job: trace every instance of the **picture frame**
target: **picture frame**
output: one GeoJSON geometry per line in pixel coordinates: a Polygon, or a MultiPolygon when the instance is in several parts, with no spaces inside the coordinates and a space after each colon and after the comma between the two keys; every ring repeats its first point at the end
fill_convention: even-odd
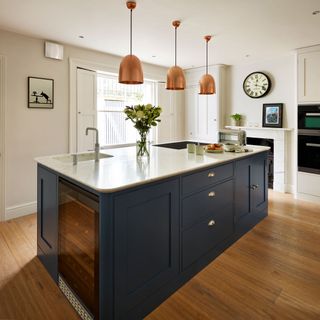
{"type": "Polygon", "coordinates": [[[47,109],[54,109],[54,81],[53,79],[34,77],[28,77],[28,108],[47,109]]]}
{"type": "Polygon", "coordinates": [[[262,127],[282,128],[283,118],[283,103],[269,103],[267,104],[263,104],[263,106],[262,127]]]}

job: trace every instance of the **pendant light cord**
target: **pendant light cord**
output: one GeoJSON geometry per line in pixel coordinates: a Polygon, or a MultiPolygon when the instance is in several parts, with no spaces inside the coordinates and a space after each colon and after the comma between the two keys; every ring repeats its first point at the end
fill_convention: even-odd
{"type": "Polygon", "coordinates": [[[177,27],[175,27],[175,66],[177,66],[177,27]]]}
{"type": "Polygon", "coordinates": [[[132,9],[130,9],[130,55],[132,55],[132,9]]]}
{"type": "Polygon", "coordinates": [[[208,41],[206,41],[206,74],[208,74],[208,41]]]}

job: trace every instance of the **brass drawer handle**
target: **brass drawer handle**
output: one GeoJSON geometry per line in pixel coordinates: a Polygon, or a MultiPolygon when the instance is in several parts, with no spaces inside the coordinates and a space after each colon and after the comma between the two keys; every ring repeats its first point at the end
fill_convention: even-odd
{"type": "Polygon", "coordinates": [[[215,223],[216,225],[215,220],[210,220],[208,224],[209,227],[211,227],[215,225],[215,223]]]}
{"type": "Polygon", "coordinates": [[[215,195],[216,195],[214,191],[212,191],[208,193],[208,196],[211,197],[215,197],[215,195]]]}
{"type": "Polygon", "coordinates": [[[208,175],[209,179],[210,177],[214,177],[215,175],[215,173],[214,172],[210,172],[208,175]]]}

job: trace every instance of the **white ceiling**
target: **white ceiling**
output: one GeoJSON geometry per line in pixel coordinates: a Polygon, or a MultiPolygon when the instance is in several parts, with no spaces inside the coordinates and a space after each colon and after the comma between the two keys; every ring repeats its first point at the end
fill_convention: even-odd
{"type": "MultiPolygon", "coordinates": [[[[170,22],[175,19],[181,19],[182,23],[178,31],[178,65],[185,68],[204,65],[205,57],[205,44],[202,36],[209,34],[215,35],[210,44],[210,63],[234,64],[247,63],[286,54],[297,48],[320,44],[320,14],[312,15],[313,11],[320,10],[320,0],[156,0],[137,0],[137,7],[133,14],[133,51],[141,60],[155,64],[169,66],[173,64],[174,48],[174,30],[170,22]]],[[[0,29],[7,30],[42,38],[71,44],[123,56],[129,53],[129,11],[126,7],[124,0],[0,0],[0,29]],[[80,39],[78,35],[83,35],[85,39],[80,39]]]]}

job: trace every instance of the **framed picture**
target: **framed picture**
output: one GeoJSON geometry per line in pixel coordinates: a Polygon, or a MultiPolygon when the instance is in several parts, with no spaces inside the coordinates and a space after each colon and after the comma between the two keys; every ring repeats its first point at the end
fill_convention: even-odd
{"type": "Polygon", "coordinates": [[[54,105],[54,81],[55,80],[51,79],[32,77],[28,77],[28,108],[51,109],[53,109],[54,105]]]}
{"type": "Polygon", "coordinates": [[[281,103],[272,103],[268,104],[263,104],[263,113],[262,126],[265,127],[271,127],[282,128],[283,110],[283,104],[281,103]]]}

